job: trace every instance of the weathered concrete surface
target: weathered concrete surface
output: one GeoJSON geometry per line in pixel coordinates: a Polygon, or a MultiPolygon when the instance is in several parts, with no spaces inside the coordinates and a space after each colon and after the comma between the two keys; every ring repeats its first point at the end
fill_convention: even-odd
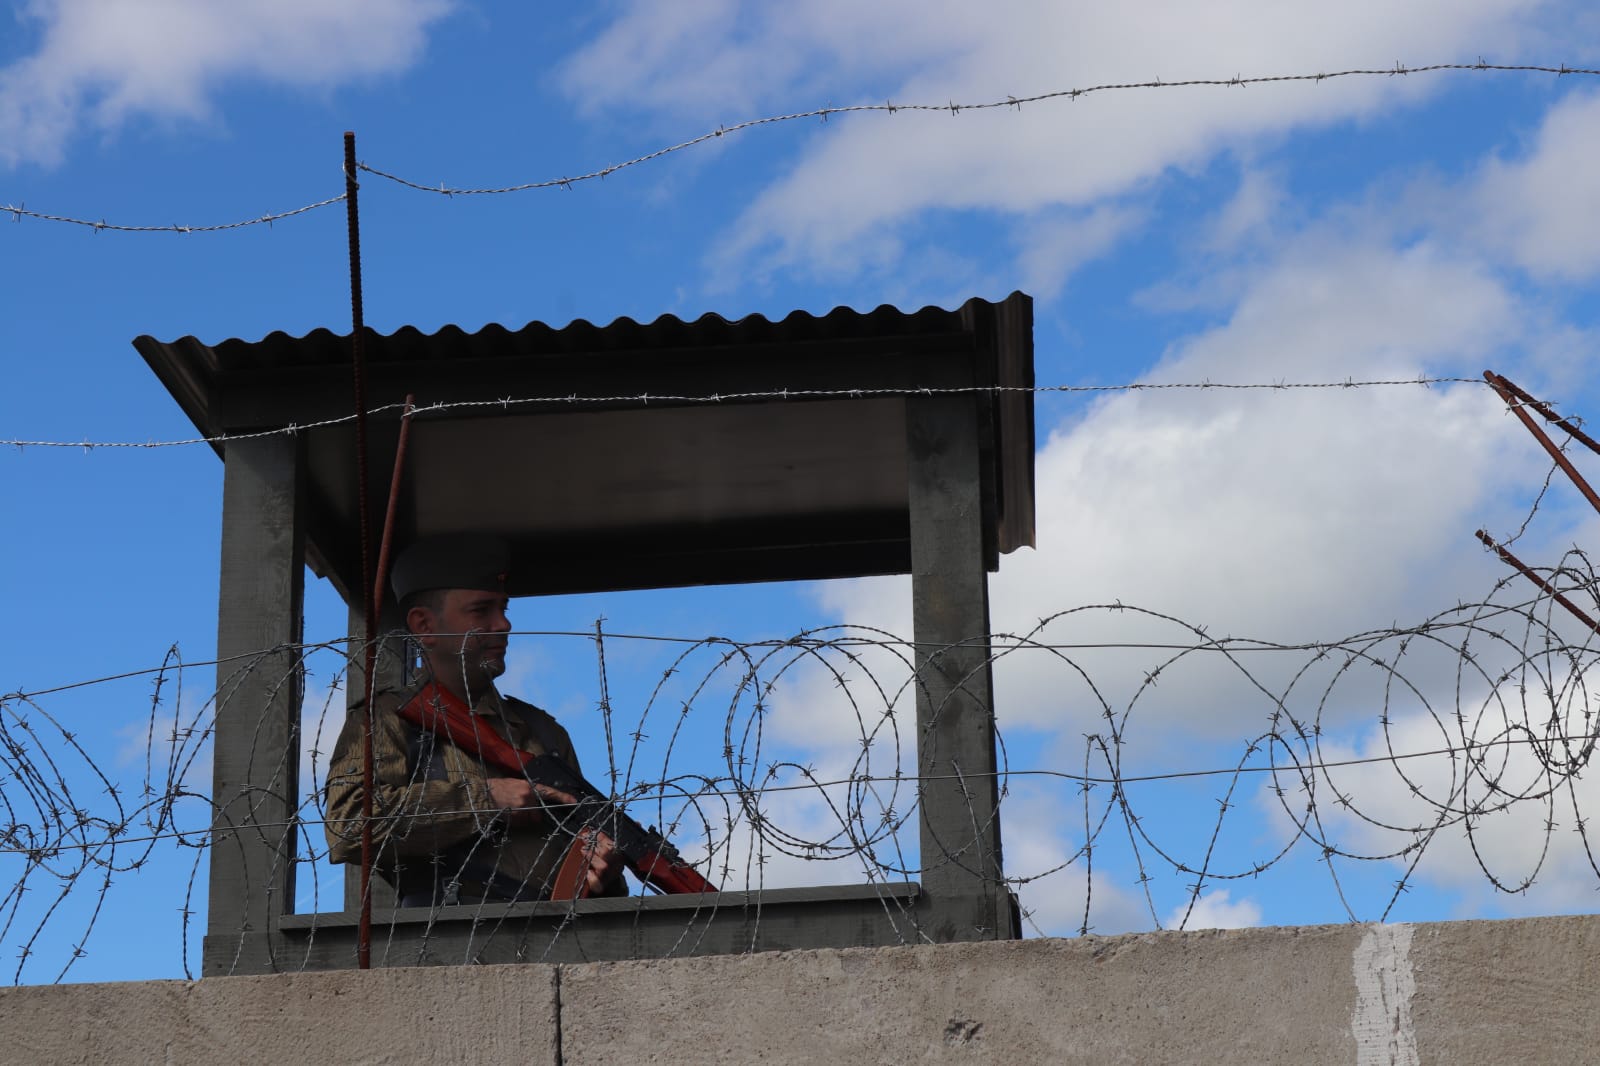
{"type": "Polygon", "coordinates": [[[342,1066],[385,1063],[526,1064],[537,1066],[557,1063],[557,973],[552,966],[500,966],[354,971],[135,983],[0,988],[0,1061],[17,1066],[37,1064],[271,1064],[338,1063],[342,1066]]]}
{"type": "Polygon", "coordinates": [[[927,1061],[1019,1063],[1355,1063],[1357,1051],[1350,1027],[1355,988],[1350,964],[1361,926],[1195,933],[756,955],[737,958],[594,964],[564,967],[562,987],[566,1064],[615,1062],[780,1063],[898,1063],[927,1061]]]}
{"type": "Polygon", "coordinates": [[[1600,1062],[1595,1035],[1600,1018],[1600,918],[1579,917],[1415,925],[1331,926],[749,955],[619,963],[437,967],[165,982],[0,989],[0,1062],[11,1063],[465,1063],[749,1063],[1235,1063],[1354,1064],[1358,1066],[1600,1062]]]}
{"type": "Polygon", "coordinates": [[[1415,924],[1409,955],[1416,975],[1416,991],[1411,1010],[1423,1063],[1600,1063],[1600,916],[1415,924]]]}
{"type": "Polygon", "coordinates": [[[1600,917],[1570,917],[1486,922],[1311,927],[762,955],[563,967],[562,985],[563,1046],[567,1065],[610,1062],[785,1063],[1327,1063],[1392,1066],[1600,1062],[1595,1036],[1600,1019],[1600,917]]]}

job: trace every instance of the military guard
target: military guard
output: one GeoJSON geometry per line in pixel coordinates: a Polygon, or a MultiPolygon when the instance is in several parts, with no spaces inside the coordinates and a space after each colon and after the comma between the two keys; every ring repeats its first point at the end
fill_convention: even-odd
{"type": "MultiPolygon", "coordinates": [[[[401,907],[548,899],[554,877],[575,838],[560,828],[563,808],[575,802],[571,795],[497,768],[433,732],[405,722],[397,712],[433,681],[470,706],[473,723],[525,752],[553,755],[582,775],[569,733],[544,710],[497,692],[493,681],[504,673],[510,625],[506,589],[510,550],[503,541],[484,534],[460,534],[420,540],[397,557],[391,583],[413,643],[420,650],[421,670],[405,685],[380,689],[373,695],[373,870],[396,887],[401,907]]],[[[326,833],[333,862],[360,863],[363,783],[361,732],[367,709],[359,702],[351,707],[330,761],[326,833]]],[[[626,894],[622,862],[608,836],[586,830],[590,858],[586,878],[588,895],[626,894]]]]}

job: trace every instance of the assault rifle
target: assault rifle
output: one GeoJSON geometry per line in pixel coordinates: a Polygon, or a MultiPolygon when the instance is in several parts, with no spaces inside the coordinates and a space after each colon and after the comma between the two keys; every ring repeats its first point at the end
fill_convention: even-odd
{"type": "MultiPolygon", "coordinates": [[[[563,824],[597,830],[609,836],[628,867],[640,880],[665,893],[703,893],[718,890],[682,858],[675,847],[654,827],[644,828],[563,761],[549,754],[535,755],[517,748],[475,720],[466,702],[432,680],[397,712],[403,719],[444,738],[456,746],[509,773],[573,796],[577,802],[563,824]]],[[[578,835],[557,873],[551,895],[554,900],[582,899],[588,894],[586,879],[590,846],[578,835]]]]}

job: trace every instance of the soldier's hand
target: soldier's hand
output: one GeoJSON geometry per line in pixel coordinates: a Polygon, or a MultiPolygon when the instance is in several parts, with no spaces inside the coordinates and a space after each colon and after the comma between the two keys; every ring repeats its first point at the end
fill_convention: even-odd
{"type": "MultiPolygon", "coordinates": [[[[603,894],[620,880],[626,863],[611,837],[602,831],[586,827],[579,831],[579,837],[582,842],[587,865],[585,877],[587,887],[584,895],[591,896],[603,894]]],[[[542,784],[532,786],[547,803],[558,805],[575,805],[579,800],[564,791],[542,784]]]]}
{"type": "Polygon", "coordinates": [[[578,803],[577,798],[561,790],[539,783],[535,783],[531,786],[544,800],[546,805],[559,805],[572,806],[578,803]]]}
{"type": "Polygon", "coordinates": [[[512,824],[525,825],[537,824],[544,816],[544,809],[553,803],[570,804],[574,802],[572,797],[540,785],[535,785],[523,778],[488,778],[487,783],[494,803],[507,817],[512,824]]]}
{"type": "Polygon", "coordinates": [[[586,828],[580,832],[588,864],[586,876],[586,896],[596,896],[604,894],[621,876],[626,864],[611,837],[602,831],[586,828]]]}
{"type": "MultiPolygon", "coordinates": [[[[513,824],[536,824],[551,806],[574,806],[578,802],[575,797],[559,789],[518,778],[488,778],[487,783],[494,801],[513,824]]],[[[581,831],[587,862],[586,882],[588,896],[602,894],[620,879],[626,864],[611,837],[602,831],[586,828],[581,831]]]]}

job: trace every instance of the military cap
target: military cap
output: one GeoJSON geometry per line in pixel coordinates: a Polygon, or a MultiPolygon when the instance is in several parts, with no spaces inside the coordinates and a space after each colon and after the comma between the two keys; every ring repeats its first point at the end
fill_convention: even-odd
{"type": "Polygon", "coordinates": [[[444,588],[505,591],[510,555],[509,546],[497,536],[480,533],[459,533],[427,537],[413,543],[398,556],[392,568],[391,583],[397,602],[420,591],[444,588]]]}

